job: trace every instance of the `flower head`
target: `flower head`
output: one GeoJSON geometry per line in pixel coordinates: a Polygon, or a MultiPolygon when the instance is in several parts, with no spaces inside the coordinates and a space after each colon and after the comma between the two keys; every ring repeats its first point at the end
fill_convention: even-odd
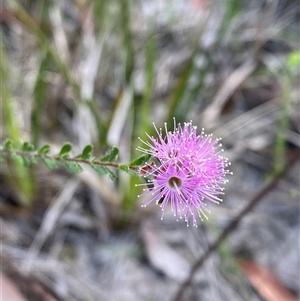
{"type": "Polygon", "coordinates": [[[142,195],[151,194],[150,199],[142,206],[146,206],[154,201],[159,204],[163,212],[162,218],[169,202],[175,218],[184,218],[187,224],[191,218],[194,226],[197,226],[197,215],[201,220],[211,212],[207,209],[206,200],[216,203],[223,201],[217,195],[224,194],[222,185],[229,181],[224,178],[230,172],[226,169],[230,164],[227,159],[219,154],[223,151],[218,139],[213,139],[211,135],[205,134],[203,128],[199,136],[196,133],[197,127],[193,126],[192,122],[184,123],[183,128],[179,123],[177,126],[174,118],[174,130],[169,132],[165,123],[165,136],[163,136],[162,129],[158,129],[154,126],[158,136],[157,138],[147,135],[150,141],[146,142],[140,139],[148,148],[137,147],[138,150],[152,156],[156,162],[147,165],[144,174],[147,184],[141,184],[147,186],[143,191],[142,195]]]}

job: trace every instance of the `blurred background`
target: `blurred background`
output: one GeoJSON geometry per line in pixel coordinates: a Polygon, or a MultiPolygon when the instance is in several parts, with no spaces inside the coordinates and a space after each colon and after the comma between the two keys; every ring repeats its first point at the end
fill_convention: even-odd
{"type": "Polygon", "coordinates": [[[181,300],[238,301],[296,301],[299,297],[299,161],[286,168],[287,163],[300,151],[299,77],[300,49],[299,35],[300,3],[296,0],[243,1],[239,0],[40,0],[5,0],[0,3],[1,45],[0,73],[1,121],[0,143],[8,138],[30,142],[37,148],[47,143],[56,154],[65,141],[73,144],[73,155],[78,154],[86,144],[93,144],[95,156],[100,157],[113,146],[120,148],[119,162],[128,162],[139,155],[135,148],[140,144],[138,137],[146,140],[146,132],[154,135],[153,122],[159,127],[166,121],[173,130],[173,116],[179,122],[189,121],[222,139],[224,154],[231,160],[230,175],[222,205],[209,204],[213,214],[196,229],[176,221],[169,211],[161,221],[161,210],[155,204],[141,209],[144,200],[136,196],[142,191],[134,185],[141,182],[139,178],[116,170],[117,178],[113,181],[106,175],[101,176],[87,165],[82,173],[74,175],[62,167],[52,172],[41,164],[26,168],[11,160],[2,160],[0,177],[1,227],[1,274],[3,301],[39,300],[44,301],[62,300],[172,301],[195,263],[226,227],[248,205],[267,182],[276,180],[283,169],[287,169],[285,174],[271,190],[259,198],[256,206],[250,211],[197,272],[181,300]]]}

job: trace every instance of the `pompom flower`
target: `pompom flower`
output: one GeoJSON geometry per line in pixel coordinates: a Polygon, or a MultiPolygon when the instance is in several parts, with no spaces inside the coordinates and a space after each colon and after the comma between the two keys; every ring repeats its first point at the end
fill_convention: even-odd
{"type": "Polygon", "coordinates": [[[227,159],[220,154],[223,151],[219,142],[220,139],[213,139],[211,135],[205,134],[203,128],[199,135],[197,135],[197,127],[193,126],[192,122],[184,123],[183,128],[179,123],[177,126],[174,118],[174,131],[168,131],[166,122],[165,125],[165,136],[163,136],[162,129],[158,129],[154,126],[158,136],[157,138],[148,135],[149,141],[139,140],[148,147],[147,148],[139,147],[136,149],[152,156],[154,160],[151,164],[146,165],[140,170],[146,180],[146,184],[139,184],[146,187],[141,195],[150,195],[150,197],[143,206],[146,206],[154,201],[159,204],[163,212],[162,218],[169,202],[175,217],[180,219],[184,218],[188,226],[190,217],[194,226],[197,226],[197,216],[202,220],[211,212],[207,208],[206,200],[216,203],[223,201],[218,196],[224,193],[222,185],[227,182],[225,176],[230,173],[227,168],[230,164],[227,159]]]}

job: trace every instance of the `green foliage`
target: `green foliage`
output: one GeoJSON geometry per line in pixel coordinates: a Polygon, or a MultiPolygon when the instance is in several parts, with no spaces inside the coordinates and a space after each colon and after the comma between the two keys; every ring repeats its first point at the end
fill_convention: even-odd
{"type": "Polygon", "coordinates": [[[52,170],[58,169],[59,167],[57,160],[54,158],[48,157],[50,158],[44,157],[42,156],[41,158],[43,162],[46,166],[47,167],[52,170]]]}
{"type": "Polygon", "coordinates": [[[78,173],[82,172],[83,169],[82,168],[79,164],[75,162],[65,161],[65,163],[64,161],[65,165],[70,172],[73,173],[78,173]]]}
{"type": "Polygon", "coordinates": [[[26,151],[24,152],[28,151],[29,152],[34,150],[34,146],[30,143],[26,142],[24,142],[22,146],[22,151],[26,151]]]}
{"type": "MultiPolygon", "coordinates": [[[[0,31],[0,52],[1,56],[0,61],[0,94],[1,122],[2,127],[2,117],[3,119],[6,133],[11,137],[13,141],[17,141],[21,140],[21,130],[17,121],[16,120],[15,115],[14,98],[11,92],[10,87],[10,83],[9,76],[10,72],[9,61],[4,50],[3,43],[2,31],[0,31]]],[[[12,186],[16,188],[16,192],[19,196],[20,201],[23,205],[27,206],[32,202],[33,196],[33,191],[35,183],[30,180],[30,170],[25,168],[30,165],[28,161],[17,156],[17,154],[13,154],[14,156],[13,161],[11,165],[10,171],[18,175],[18,177],[14,177],[10,176],[7,177],[8,182],[10,182],[12,186]]],[[[4,148],[8,150],[13,147],[13,142],[6,141],[4,148]]],[[[24,146],[25,148],[29,148],[29,144],[24,146]]]]}
{"type": "Polygon", "coordinates": [[[112,180],[116,180],[116,175],[110,168],[116,168],[124,171],[132,175],[137,175],[136,171],[138,167],[144,165],[147,160],[151,157],[148,155],[143,155],[127,164],[115,163],[118,158],[119,150],[117,147],[113,147],[102,157],[98,161],[92,153],[93,149],[92,145],[89,144],[85,146],[80,154],[75,157],[71,156],[72,146],[70,142],[65,143],[61,148],[58,155],[49,155],[51,150],[50,145],[46,144],[37,150],[36,150],[32,144],[27,142],[21,143],[16,143],[9,139],[7,139],[0,148],[0,158],[2,159],[10,157],[15,162],[25,167],[28,167],[39,162],[43,162],[45,166],[51,170],[55,170],[64,165],[72,173],[79,173],[83,171],[82,164],[90,165],[99,175],[108,175],[112,180]]]}
{"type": "Polygon", "coordinates": [[[4,144],[3,148],[7,150],[12,149],[13,148],[13,144],[11,140],[9,139],[8,138],[4,144]]]}
{"type": "Polygon", "coordinates": [[[151,157],[152,156],[148,154],[144,154],[140,156],[136,159],[131,161],[128,165],[129,167],[134,166],[141,166],[145,164],[151,157]]]}
{"type": "Polygon", "coordinates": [[[119,165],[119,169],[120,169],[125,172],[129,174],[129,175],[136,176],[137,174],[137,172],[135,170],[131,169],[129,165],[123,164],[121,165],[119,165]]]}
{"type": "Polygon", "coordinates": [[[38,154],[43,155],[47,155],[45,154],[49,153],[50,149],[50,145],[47,144],[43,146],[39,149],[38,154]]]}
{"type": "Polygon", "coordinates": [[[79,158],[86,159],[90,160],[92,157],[91,153],[92,153],[93,148],[92,145],[89,144],[85,146],[82,152],[79,156],[79,158]]]}
{"type": "Polygon", "coordinates": [[[44,107],[46,97],[47,89],[47,85],[45,75],[46,70],[47,72],[48,65],[50,65],[50,57],[49,52],[45,52],[42,57],[40,64],[38,73],[37,78],[35,82],[33,93],[33,108],[31,116],[32,138],[33,145],[37,145],[38,143],[41,130],[41,118],[44,107]]]}
{"type": "Polygon", "coordinates": [[[68,142],[64,144],[61,149],[58,155],[58,156],[62,158],[66,158],[71,150],[72,150],[72,145],[68,142]]]}
{"type": "Polygon", "coordinates": [[[113,147],[107,154],[100,159],[100,161],[114,162],[118,159],[119,149],[117,147],[113,147]]]}
{"type": "Polygon", "coordinates": [[[134,67],[134,54],[133,47],[132,34],[130,28],[131,21],[130,10],[130,1],[127,1],[119,0],[120,16],[121,25],[120,27],[121,33],[123,40],[123,50],[125,53],[125,60],[124,64],[125,70],[125,79],[127,83],[129,83],[131,79],[132,72],[134,67]]]}

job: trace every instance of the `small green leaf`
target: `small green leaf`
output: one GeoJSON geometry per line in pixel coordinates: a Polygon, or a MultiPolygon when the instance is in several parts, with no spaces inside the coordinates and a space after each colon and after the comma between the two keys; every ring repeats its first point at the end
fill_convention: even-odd
{"type": "Polygon", "coordinates": [[[15,153],[11,153],[11,157],[17,164],[24,165],[24,162],[22,156],[15,153]]]}
{"type": "Polygon", "coordinates": [[[52,170],[57,169],[58,169],[59,166],[58,165],[57,161],[53,158],[48,158],[42,157],[42,159],[44,163],[48,168],[52,170]]]}
{"type": "Polygon", "coordinates": [[[22,156],[23,164],[25,167],[29,167],[33,164],[32,163],[30,159],[24,156],[22,156]]]}
{"type": "Polygon", "coordinates": [[[108,168],[105,166],[98,165],[94,164],[91,165],[93,169],[97,171],[100,175],[103,175],[108,174],[111,179],[114,180],[116,179],[116,175],[108,168]]]}
{"type": "Polygon", "coordinates": [[[100,175],[104,175],[108,173],[108,168],[104,166],[93,164],[91,164],[92,168],[97,171],[100,175]]]}
{"type": "Polygon", "coordinates": [[[118,157],[119,149],[117,147],[113,147],[107,154],[100,159],[100,161],[107,162],[112,162],[116,161],[118,157]]]}
{"type": "Polygon", "coordinates": [[[47,145],[44,145],[39,149],[38,154],[43,155],[47,155],[45,154],[49,153],[50,149],[50,145],[46,144],[47,145]]]}
{"type": "Polygon", "coordinates": [[[119,169],[120,169],[131,175],[136,176],[138,175],[137,171],[135,171],[128,166],[130,165],[122,164],[120,166],[119,164],[119,169]]]}
{"type": "Polygon", "coordinates": [[[144,154],[140,156],[136,159],[132,161],[127,165],[129,166],[141,166],[145,164],[151,157],[152,156],[148,154],[144,154]]]}
{"type": "Polygon", "coordinates": [[[22,146],[22,151],[28,151],[29,152],[34,150],[34,146],[30,143],[26,142],[24,142],[22,146]]]}
{"type": "Polygon", "coordinates": [[[62,158],[66,157],[68,154],[72,149],[72,145],[68,142],[64,144],[61,149],[58,156],[62,158]]]}
{"type": "Polygon", "coordinates": [[[13,142],[9,139],[7,139],[4,144],[4,149],[12,149],[13,147],[13,142]]]}
{"type": "Polygon", "coordinates": [[[78,173],[82,172],[83,169],[82,168],[79,164],[75,162],[66,161],[64,162],[68,170],[73,173],[78,173]]]}
{"type": "Polygon", "coordinates": [[[108,174],[111,180],[115,180],[117,176],[108,168],[107,167],[108,173],[108,174]]]}
{"type": "Polygon", "coordinates": [[[86,145],[82,152],[82,153],[79,157],[83,159],[90,159],[91,157],[91,153],[93,149],[92,145],[88,144],[89,145],[86,145]]]}

